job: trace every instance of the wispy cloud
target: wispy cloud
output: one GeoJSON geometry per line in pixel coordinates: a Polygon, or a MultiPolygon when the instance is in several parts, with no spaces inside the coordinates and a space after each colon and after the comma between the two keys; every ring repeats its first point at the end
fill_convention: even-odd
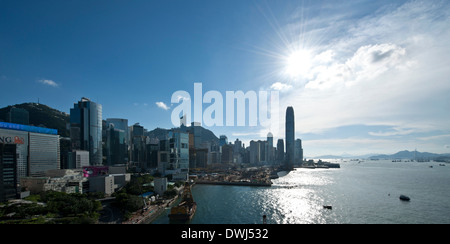
{"type": "MultiPolygon", "coordinates": [[[[297,77],[285,77],[283,71],[284,67],[280,65],[278,80],[271,88],[281,90],[286,88],[290,91],[280,96],[280,107],[293,106],[295,111],[297,135],[313,134],[322,136],[323,140],[305,142],[305,145],[315,146],[324,145],[321,149],[328,150],[345,144],[350,147],[363,144],[372,149],[379,149],[377,143],[384,143],[392,148],[405,147],[400,150],[421,145],[440,150],[450,143],[434,138],[426,142],[418,139],[427,135],[434,135],[439,132],[450,133],[450,119],[448,97],[450,86],[448,79],[450,75],[450,48],[445,41],[450,39],[450,1],[413,1],[397,2],[361,12],[351,4],[346,8],[354,8],[347,11],[337,9],[328,13],[323,7],[313,14],[307,15],[307,10],[300,9],[299,15],[293,18],[291,23],[286,26],[279,41],[285,49],[292,51],[296,47],[308,50],[310,58],[308,67],[297,77]],[[344,136],[328,141],[327,132],[354,125],[377,126],[388,129],[377,131],[362,131],[357,140],[350,140],[344,136]],[[389,141],[394,136],[398,141],[389,141]],[[375,140],[374,136],[385,140],[375,140]],[[327,13],[326,17],[319,13],[327,13]]],[[[273,137],[284,138],[284,127],[273,137]]],[[[280,116],[280,124],[284,125],[284,116],[280,116]]],[[[372,7],[377,4],[369,2],[372,7]]],[[[275,49],[283,50],[277,45],[275,49]]],[[[280,57],[279,64],[284,61],[280,57]]]]}
{"type": "Polygon", "coordinates": [[[42,84],[54,87],[58,87],[59,85],[59,84],[52,80],[45,79],[41,79],[41,80],[36,81],[42,84]]]}
{"type": "MultiPolygon", "coordinates": [[[[345,25],[340,25],[340,33],[329,31],[330,25],[316,23],[315,26],[325,26],[321,29],[303,29],[303,36],[309,36],[308,43],[301,43],[312,51],[313,62],[307,75],[291,82],[293,92],[281,97],[280,106],[293,105],[296,112],[296,119],[299,123],[298,131],[305,133],[310,132],[319,132],[332,128],[355,124],[388,125],[399,129],[390,133],[371,133],[378,136],[405,135],[412,133],[411,129],[435,130],[439,127],[450,129],[448,110],[449,105],[445,98],[450,90],[448,79],[450,71],[447,67],[450,62],[450,47],[444,43],[450,38],[450,9],[447,1],[439,1],[431,3],[420,1],[410,1],[396,8],[382,8],[359,19],[339,19],[339,24],[347,21],[345,25]],[[314,36],[320,36],[319,40],[314,41],[314,36]],[[323,39],[334,41],[326,43],[323,39]]],[[[309,22],[319,22],[318,18],[309,22]]]]}
{"type": "Polygon", "coordinates": [[[319,89],[323,89],[332,88],[338,86],[351,86],[361,82],[370,81],[374,79],[393,68],[399,68],[404,66],[405,61],[403,58],[406,52],[405,49],[394,44],[388,43],[381,43],[383,44],[366,45],[359,48],[352,57],[343,63],[335,62],[330,65],[318,65],[312,72],[315,79],[311,80],[306,84],[306,88],[319,89]]]}
{"type": "Polygon", "coordinates": [[[292,85],[287,84],[279,82],[275,82],[277,83],[272,84],[270,88],[274,90],[283,91],[284,91],[288,90],[292,88],[292,85]]]}
{"type": "Polygon", "coordinates": [[[385,137],[397,136],[402,135],[407,135],[416,132],[416,130],[412,129],[394,128],[394,131],[390,131],[384,132],[380,131],[376,132],[368,132],[368,134],[372,136],[385,137]]]}
{"type": "Polygon", "coordinates": [[[171,108],[168,106],[163,102],[156,102],[155,104],[160,108],[164,110],[168,110],[171,108]]]}

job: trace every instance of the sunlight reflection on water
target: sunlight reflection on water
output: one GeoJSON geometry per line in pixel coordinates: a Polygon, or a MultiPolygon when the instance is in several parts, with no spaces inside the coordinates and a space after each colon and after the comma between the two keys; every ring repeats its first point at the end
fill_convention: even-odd
{"type": "Polygon", "coordinates": [[[273,223],[288,224],[319,223],[326,223],[326,218],[322,215],[327,215],[328,210],[323,208],[323,205],[328,205],[322,197],[316,193],[321,187],[332,184],[332,180],[325,170],[298,169],[285,176],[273,181],[272,189],[268,189],[264,191],[259,192],[262,205],[267,206],[262,209],[267,211],[276,210],[268,214],[269,218],[273,223]]]}
{"type": "MultiPolygon", "coordinates": [[[[196,224],[257,224],[262,223],[262,216],[266,215],[268,224],[348,223],[352,224],[369,223],[450,223],[450,210],[448,206],[450,195],[448,188],[450,184],[450,167],[440,167],[435,163],[436,167],[430,168],[433,163],[396,163],[381,160],[373,162],[365,162],[360,164],[351,162],[341,164],[341,169],[298,169],[282,177],[273,180],[273,187],[251,187],[207,185],[196,185],[193,189],[194,198],[198,204],[197,211],[191,223],[196,224]],[[397,198],[401,194],[405,194],[411,197],[411,202],[404,203],[397,198]],[[323,208],[324,205],[332,206],[332,210],[323,208]]],[[[168,223],[167,214],[158,219],[155,223],[168,223]]]]}

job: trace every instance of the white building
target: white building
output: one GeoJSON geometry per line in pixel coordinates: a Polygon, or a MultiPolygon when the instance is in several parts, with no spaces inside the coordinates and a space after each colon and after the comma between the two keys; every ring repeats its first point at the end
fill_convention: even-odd
{"type": "Polygon", "coordinates": [[[89,155],[89,151],[78,150],[74,150],[72,153],[72,155],[74,162],[74,168],[79,169],[90,165],[89,155]]]}
{"type": "Polygon", "coordinates": [[[89,180],[89,191],[92,192],[103,192],[108,195],[110,195],[114,192],[117,187],[115,184],[114,178],[116,178],[112,175],[108,175],[110,176],[102,176],[90,177],[89,180]]]}
{"type": "Polygon", "coordinates": [[[60,144],[59,135],[57,135],[57,131],[58,130],[10,123],[0,122],[0,144],[13,144],[17,145],[17,181],[19,182],[21,177],[42,177],[45,175],[45,171],[60,168],[60,144]]]}

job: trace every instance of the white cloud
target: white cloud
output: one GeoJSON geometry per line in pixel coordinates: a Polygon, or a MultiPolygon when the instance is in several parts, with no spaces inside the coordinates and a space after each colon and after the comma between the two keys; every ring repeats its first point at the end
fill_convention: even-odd
{"type": "Polygon", "coordinates": [[[337,85],[342,85],[349,86],[354,85],[359,82],[370,81],[392,68],[400,67],[404,63],[402,57],[404,57],[406,52],[405,49],[394,44],[386,43],[381,44],[361,46],[354,54],[353,56],[344,63],[332,62],[331,56],[328,55],[327,60],[331,64],[327,66],[320,66],[315,68],[315,79],[310,81],[306,84],[306,88],[319,89],[326,89],[331,88],[337,85]]]}
{"type": "Polygon", "coordinates": [[[368,132],[369,135],[383,137],[389,137],[393,136],[406,135],[414,133],[419,132],[418,130],[414,129],[407,129],[399,127],[397,128],[392,128],[395,130],[391,131],[383,132],[382,131],[374,132],[368,132]]]}
{"type": "Polygon", "coordinates": [[[258,137],[260,136],[260,132],[233,132],[231,135],[235,137],[258,137]]]}
{"type": "Polygon", "coordinates": [[[279,82],[275,82],[277,83],[272,84],[270,88],[273,90],[284,91],[286,91],[292,88],[292,85],[287,84],[279,82]]]}
{"type": "Polygon", "coordinates": [[[164,110],[168,110],[171,108],[168,106],[163,102],[156,102],[155,104],[160,108],[164,110]]]}
{"type": "Polygon", "coordinates": [[[55,82],[56,81],[46,79],[42,79],[37,81],[39,82],[39,83],[54,87],[58,87],[60,85],[55,82]]]}
{"type": "MultiPolygon", "coordinates": [[[[280,107],[294,106],[296,118],[296,130],[300,133],[320,133],[329,129],[343,126],[360,124],[367,125],[387,125],[398,130],[390,132],[372,132],[372,135],[383,136],[404,135],[441,129],[450,131],[450,121],[448,97],[450,90],[448,79],[450,75],[450,47],[446,43],[450,38],[450,13],[447,1],[433,3],[414,1],[405,4],[396,9],[384,8],[360,19],[349,21],[346,28],[342,28],[339,33],[333,32],[333,36],[328,36],[328,29],[322,29],[321,39],[311,48],[318,54],[313,60],[314,64],[311,68],[309,76],[301,82],[286,82],[293,85],[292,92],[280,97],[280,107]],[[322,39],[334,40],[325,43],[322,39]]],[[[314,39],[308,42],[314,44],[314,39]]]]}

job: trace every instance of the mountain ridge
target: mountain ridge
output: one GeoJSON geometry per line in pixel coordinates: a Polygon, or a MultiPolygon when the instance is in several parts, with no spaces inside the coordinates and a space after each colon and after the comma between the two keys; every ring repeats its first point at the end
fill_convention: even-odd
{"type": "MultiPolygon", "coordinates": [[[[8,120],[7,115],[12,107],[24,109],[28,111],[29,115],[29,124],[35,126],[49,128],[58,130],[58,134],[63,137],[70,137],[70,131],[67,127],[67,125],[70,121],[70,115],[66,113],[50,107],[50,106],[39,103],[21,103],[23,104],[10,105],[6,107],[0,108],[0,122],[3,121],[7,122],[8,120]]],[[[211,141],[218,142],[218,137],[211,130],[204,128],[200,126],[195,126],[202,136],[202,141],[211,141]]],[[[164,138],[168,131],[175,129],[179,129],[181,128],[165,129],[157,127],[146,134],[151,137],[160,139],[164,138]]],[[[191,127],[186,127],[186,130],[190,130],[191,127]]]]}
{"type": "Polygon", "coordinates": [[[395,159],[424,160],[450,160],[450,153],[444,153],[442,154],[426,152],[413,151],[403,150],[393,154],[368,154],[356,156],[348,155],[343,156],[333,155],[324,155],[311,158],[318,159],[322,158],[333,159],[349,159],[353,158],[366,159],[387,159],[391,160],[395,159]]]}

